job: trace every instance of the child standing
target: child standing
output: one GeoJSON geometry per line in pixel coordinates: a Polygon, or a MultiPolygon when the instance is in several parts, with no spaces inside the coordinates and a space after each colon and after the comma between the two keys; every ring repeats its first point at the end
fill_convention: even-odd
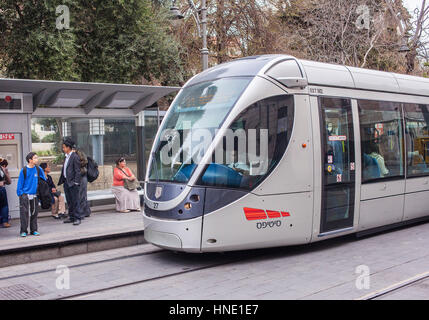
{"type": "Polygon", "coordinates": [[[21,226],[20,237],[26,237],[28,233],[28,225],[30,221],[30,234],[32,235],[39,236],[37,223],[38,209],[38,199],[37,195],[38,181],[39,176],[46,181],[46,178],[44,172],[38,165],[38,157],[35,153],[31,152],[26,156],[26,161],[28,162],[27,166],[22,169],[19,176],[17,187],[17,194],[19,198],[20,206],[20,216],[21,226]]]}

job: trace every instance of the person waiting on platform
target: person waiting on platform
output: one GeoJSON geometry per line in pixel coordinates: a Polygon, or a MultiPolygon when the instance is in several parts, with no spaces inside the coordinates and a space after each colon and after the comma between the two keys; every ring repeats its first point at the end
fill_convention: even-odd
{"type": "Polygon", "coordinates": [[[76,144],[70,138],[66,138],[63,142],[62,147],[63,151],[66,155],[61,175],[59,181],[58,185],[64,184],[64,190],[68,206],[69,219],[64,220],[64,223],[71,223],[75,226],[81,225],[81,221],[84,217],[80,205],[79,191],[81,182],[81,165],[79,156],[73,151],[73,146],[76,144]]]}
{"type": "Polygon", "coordinates": [[[46,178],[43,170],[38,165],[38,157],[34,152],[30,152],[26,157],[27,165],[20,172],[17,187],[17,196],[19,197],[21,229],[20,234],[21,237],[26,237],[28,233],[28,225],[30,225],[30,234],[32,235],[39,236],[37,219],[38,215],[38,181],[39,177],[46,181],[46,178]]]}
{"type": "Polygon", "coordinates": [[[137,186],[138,182],[137,179],[128,167],[126,167],[126,162],[125,158],[121,158],[116,161],[116,167],[113,174],[113,180],[112,193],[114,194],[116,201],[116,211],[123,213],[126,213],[131,211],[140,211],[140,199],[139,195],[137,191],[137,186]]]}
{"type": "Polygon", "coordinates": [[[51,191],[52,199],[52,215],[54,219],[62,219],[66,217],[66,213],[65,202],[64,198],[61,194],[61,192],[57,190],[52,178],[49,174],[51,171],[51,169],[47,163],[41,163],[40,166],[44,171],[47,178],[47,182],[49,185],[51,191]]]}
{"type": "Polygon", "coordinates": [[[9,220],[9,211],[7,195],[5,186],[10,185],[12,181],[11,180],[9,173],[7,169],[8,163],[6,159],[4,159],[0,158],[0,226],[1,224],[4,228],[8,228],[12,226],[10,225],[9,220]]]}
{"type": "Polygon", "coordinates": [[[88,159],[86,154],[82,150],[78,148],[77,148],[75,144],[73,147],[73,151],[79,156],[81,165],[80,172],[81,170],[81,182],[79,191],[79,195],[80,207],[82,211],[82,213],[84,217],[88,217],[91,215],[91,211],[87,198],[87,187],[88,183],[87,172],[88,159]]]}

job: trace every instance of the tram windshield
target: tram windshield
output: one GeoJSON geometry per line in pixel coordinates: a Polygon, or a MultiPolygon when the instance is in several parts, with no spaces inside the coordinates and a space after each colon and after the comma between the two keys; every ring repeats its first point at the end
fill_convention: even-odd
{"type": "Polygon", "coordinates": [[[202,82],[183,89],[170,109],[172,109],[164,123],[153,153],[150,167],[149,180],[183,183],[187,183],[200,160],[211,143],[216,133],[235,104],[250,82],[252,78],[240,78],[234,77],[202,82]]]}

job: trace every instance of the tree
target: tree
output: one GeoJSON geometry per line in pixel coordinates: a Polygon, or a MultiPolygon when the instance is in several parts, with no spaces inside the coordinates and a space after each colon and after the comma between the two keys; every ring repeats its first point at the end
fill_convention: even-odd
{"type": "Polygon", "coordinates": [[[32,139],[32,143],[38,143],[40,142],[40,138],[34,129],[33,131],[32,129],[31,133],[32,139]]]}
{"type": "MultiPolygon", "coordinates": [[[[415,69],[418,58],[422,58],[425,62],[429,61],[429,54],[428,50],[429,44],[429,0],[422,0],[421,6],[414,10],[412,19],[407,12],[398,7],[397,1],[393,0],[385,0],[388,7],[395,19],[398,26],[398,31],[404,38],[408,38],[407,44],[410,50],[406,56],[407,69],[406,70],[407,73],[413,73],[415,69]]],[[[421,67],[425,67],[423,62],[421,67]]]]}
{"type": "Polygon", "coordinates": [[[61,31],[55,28],[56,16],[55,9],[59,4],[71,5],[71,0],[47,0],[43,1],[33,0],[0,0],[0,35],[0,47],[1,67],[6,68],[5,72],[8,77],[31,79],[78,80],[78,69],[73,61],[76,54],[74,43],[75,37],[73,33],[67,30],[61,31]]]}
{"type": "Polygon", "coordinates": [[[77,44],[80,53],[76,59],[78,64],[81,68],[81,80],[86,81],[102,81],[122,83],[144,83],[177,85],[183,81],[182,74],[182,67],[179,57],[179,45],[169,33],[169,23],[166,9],[154,9],[150,1],[144,0],[79,0],[76,6],[77,20],[83,22],[76,26],[77,44]]]}
{"type": "Polygon", "coordinates": [[[0,33],[5,36],[0,37],[0,62],[5,69],[6,76],[20,78],[59,80],[72,80],[123,83],[177,85],[183,82],[183,67],[180,61],[180,48],[170,33],[166,9],[155,8],[149,0],[35,0],[0,0],[0,33]],[[70,16],[70,29],[56,29],[56,9],[59,4],[69,6],[70,16]]]}
{"type": "MultiPolygon", "coordinates": [[[[210,57],[210,64],[213,65],[244,56],[276,53],[293,55],[299,58],[398,72],[406,72],[406,64],[405,55],[398,53],[402,37],[397,31],[397,23],[395,16],[401,11],[405,20],[409,18],[401,0],[390,0],[394,5],[394,12],[390,11],[385,0],[263,0],[245,1],[233,0],[229,1],[215,0],[207,0],[208,8],[208,30],[210,57]]],[[[183,45],[186,51],[185,61],[188,66],[186,70],[199,71],[200,59],[199,50],[201,46],[195,24],[188,12],[184,23],[177,29],[176,36],[183,45]]],[[[183,12],[187,12],[188,0],[176,1],[183,12]]]]}

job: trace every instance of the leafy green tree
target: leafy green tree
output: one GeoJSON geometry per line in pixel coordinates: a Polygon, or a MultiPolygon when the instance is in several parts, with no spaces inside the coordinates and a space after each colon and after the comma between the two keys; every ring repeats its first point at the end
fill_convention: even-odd
{"type": "Polygon", "coordinates": [[[51,134],[50,134],[44,137],[41,141],[43,143],[56,143],[58,142],[58,138],[57,134],[53,133],[51,134]]]}
{"type": "Polygon", "coordinates": [[[32,143],[38,143],[40,142],[40,138],[36,132],[37,131],[32,130],[31,134],[32,138],[32,143]]]}
{"type": "Polygon", "coordinates": [[[57,30],[56,25],[56,7],[61,4],[69,5],[72,0],[46,0],[42,1],[34,0],[0,0],[0,39],[0,57],[7,76],[16,78],[33,79],[78,80],[78,75],[74,58],[76,54],[75,47],[75,36],[71,30],[57,30]]]}
{"type": "Polygon", "coordinates": [[[177,85],[183,82],[183,68],[180,58],[180,47],[171,34],[167,8],[156,5],[148,0],[0,0],[0,66],[5,68],[6,76],[18,78],[31,78],[57,80],[73,80],[95,82],[177,85]],[[56,20],[59,15],[56,11],[58,5],[67,5],[70,13],[70,29],[56,29],[56,20]]]}

